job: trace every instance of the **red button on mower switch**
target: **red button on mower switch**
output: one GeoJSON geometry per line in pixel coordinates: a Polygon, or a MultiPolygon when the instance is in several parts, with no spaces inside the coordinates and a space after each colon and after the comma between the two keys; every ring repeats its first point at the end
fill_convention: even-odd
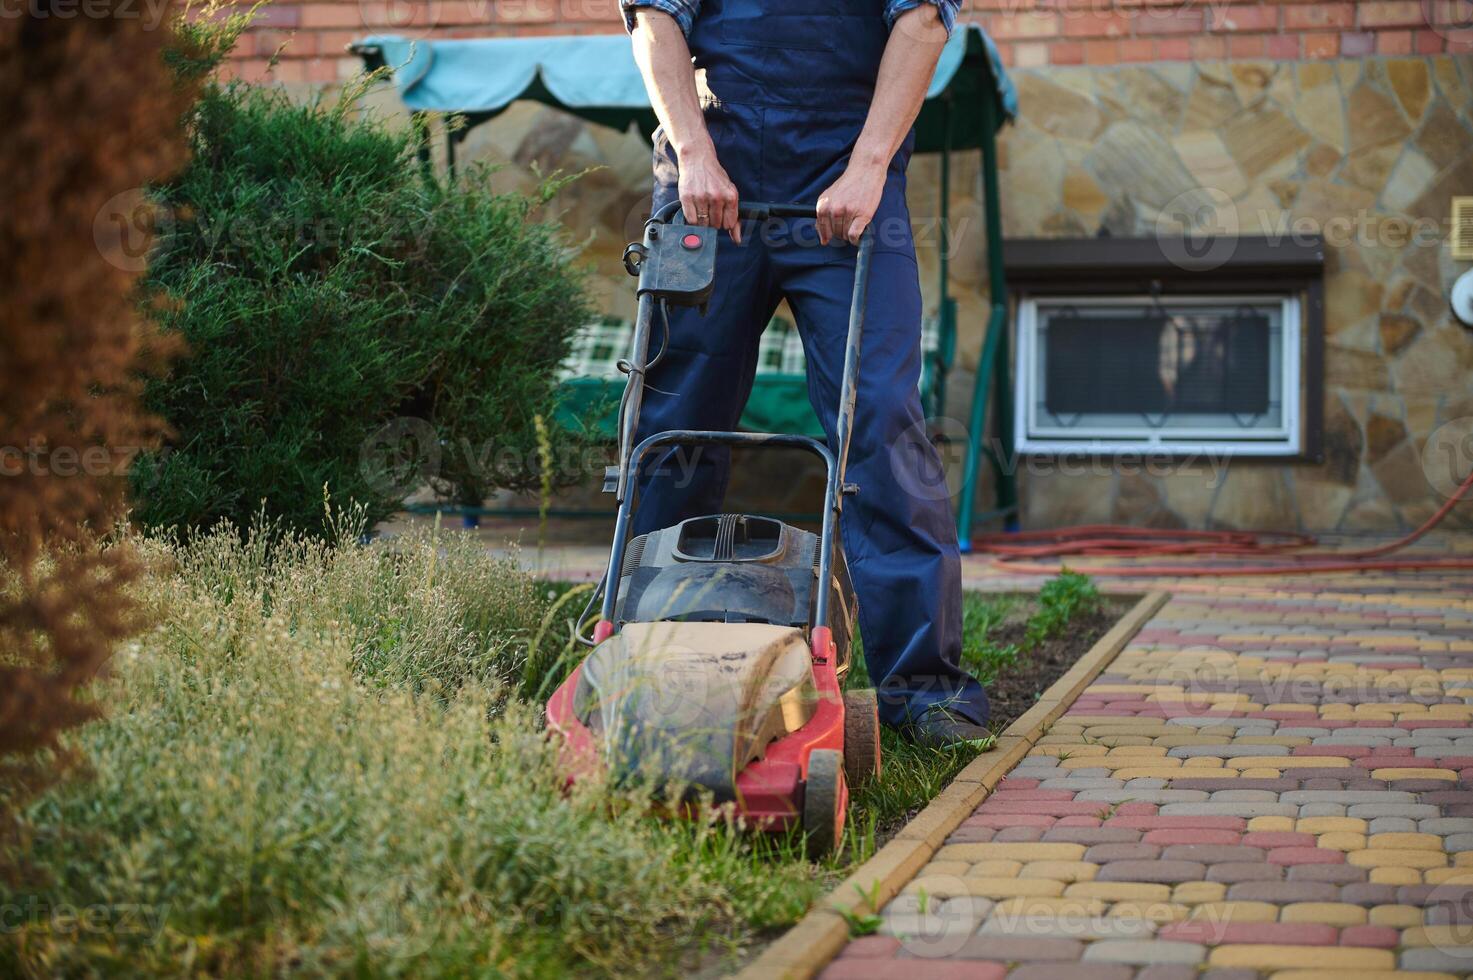
{"type": "Polygon", "coordinates": [[[700,248],[702,243],[701,237],[698,234],[692,233],[684,235],[681,241],[682,245],[687,249],[694,250],[700,248]]]}

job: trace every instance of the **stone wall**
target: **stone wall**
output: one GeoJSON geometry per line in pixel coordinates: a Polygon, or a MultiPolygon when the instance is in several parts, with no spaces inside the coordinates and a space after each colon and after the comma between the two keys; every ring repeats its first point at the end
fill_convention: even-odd
{"type": "MultiPolygon", "coordinates": [[[[1321,233],[1327,238],[1324,463],[1207,460],[1191,464],[1023,460],[1018,465],[1025,526],[1112,521],[1168,526],[1392,531],[1419,523],[1444,500],[1448,476],[1423,467],[1424,455],[1445,469],[1446,438],[1428,448],[1431,435],[1473,433],[1473,333],[1453,321],[1446,301],[1451,280],[1467,266],[1452,262],[1445,242],[1450,197],[1473,192],[1473,59],[1467,55],[1290,63],[1240,61],[1016,70],[1022,118],[1004,132],[1000,146],[1005,235],[1053,237],[1154,234],[1162,209],[1188,191],[1217,204],[1213,227],[1245,234],[1321,233]]],[[[637,135],[615,133],[542,107],[521,104],[469,137],[466,156],[505,164],[496,179],[505,186],[528,185],[534,169],[597,167],[554,202],[564,221],[579,230],[601,305],[612,312],[632,316],[633,298],[617,260],[624,241],[637,236],[649,193],[648,146],[637,135]]],[[[960,304],[960,350],[946,414],[965,420],[986,311],[985,244],[977,154],[959,154],[952,165],[951,287],[960,304]]],[[[920,157],[912,166],[910,196],[928,312],[934,313],[939,244],[934,232],[940,170],[936,157],[920,157]]],[[[803,499],[786,493],[754,504],[798,509],[803,499]]],[[[1465,442],[1453,442],[1463,466],[1471,462],[1465,442]]]]}
{"type": "Polygon", "coordinates": [[[1448,448],[1473,464],[1464,440],[1446,441],[1473,428],[1473,333],[1451,318],[1447,298],[1452,279],[1469,266],[1452,262],[1446,242],[1450,197],[1473,192],[1473,60],[1465,56],[1300,62],[1205,62],[1110,68],[1060,68],[1014,71],[1021,95],[1021,120],[1003,137],[1003,217],[1009,236],[1152,235],[1169,203],[1190,191],[1217,206],[1208,226],[1242,234],[1322,233],[1327,239],[1325,405],[1325,460],[1321,465],[1254,462],[1178,467],[1163,475],[1100,467],[1068,476],[1049,466],[1022,474],[1025,525],[1107,521],[1183,526],[1304,528],[1310,530],[1390,530],[1420,523],[1445,498],[1448,448]]]}

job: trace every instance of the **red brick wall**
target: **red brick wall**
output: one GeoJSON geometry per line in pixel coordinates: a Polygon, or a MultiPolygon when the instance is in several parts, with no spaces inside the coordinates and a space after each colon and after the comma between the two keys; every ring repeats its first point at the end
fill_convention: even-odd
{"type": "Polygon", "coordinates": [[[1473,51],[1473,31],[1464,23],[1473,12],[1473,4],[1451,0],[1361,0],[1357,2],[1194,0],[1167,2],[1160,0],[969,0],[970,17],[981,22],[1001,45],[1008,63],[1022,66],[1100,64],[1152,61],[1213,60],[1228,58],[1288,60],[1473,51]]]}
{"type": "MultiPolygon", "coordinates": [[[[1022,67],[1229,58],[1278,60],[1473,52],[1473,0],[1365,0],[1322,3],[1303,0],[965,0],[963,18],[981,23],[999,43],[1008,64],[1022,67]]],[[[256,25],[236,50],[236,68],[245,78],[266,78],[269,58],[278,55],[272,77],[283,82],[331,82],[358,72],[360,62],[343,54],[347,43],[372,33],[440,37],[619,31],[618,0],[278,0],[260,12],[256,25]]]]}

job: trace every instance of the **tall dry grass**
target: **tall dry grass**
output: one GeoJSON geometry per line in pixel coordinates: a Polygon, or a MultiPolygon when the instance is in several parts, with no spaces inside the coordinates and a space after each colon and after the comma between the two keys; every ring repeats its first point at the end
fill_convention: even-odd
{"type": "Polygon", "coordinates": [[[526,678],[531,640],[559,645],[564,624],[548,624],[548,589],[455,536],[418,535],[386,546],[360,547],[347,527],[335,542],[224,529],[180,543],[142,542],[148,570],[136,593],[159,624],[122,650],[98,696],[109,704],[108,717],[82,728],[71,742],[92,761],[95,777],[54,787],[25,810],[20,842],[50,883],[3,899],[22,927],[0,936],[0,973],[173,972],[533,976],[671,971],[707,946],[740,942],[754,928],[795,919],[818,888],[807,865],[765,862],[750,841],[722,826],[651,820],[640,796],[592,786],[565,797],[532,705],[514,695],[526,678]],[[62,906],[91,911],[94,926],[52,914],[62,906]]]}

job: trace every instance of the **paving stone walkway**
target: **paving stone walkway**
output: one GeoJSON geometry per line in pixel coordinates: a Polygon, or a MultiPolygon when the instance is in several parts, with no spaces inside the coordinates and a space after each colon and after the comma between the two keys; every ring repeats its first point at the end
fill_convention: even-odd
{"type": "Polygon", "coordinates": [[[879,933],[852,940],[822,975],[830,980],[873,977],[1134,980],[1368,980],[1383,976],[1435,978],[1473,975],[1473,575],[1418,572],[1395,575],[1191,582],[1164,585],[1174,596],[1050,729],[883,912],[879,933]]]}

